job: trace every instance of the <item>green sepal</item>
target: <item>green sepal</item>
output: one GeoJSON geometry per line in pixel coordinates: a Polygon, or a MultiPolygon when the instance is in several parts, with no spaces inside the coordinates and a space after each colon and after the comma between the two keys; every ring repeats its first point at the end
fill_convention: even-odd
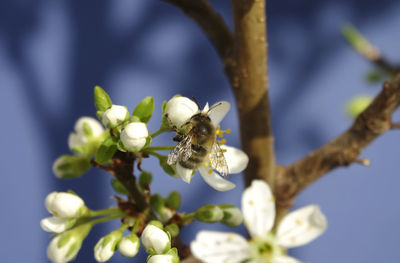
{"type": "Polygon", "coordinates": [[[104,113],[104,111],[102,111],[98,110],[97,112],[96,110],[96,115],[99,120],[102,120],[102,117],[104,113]]]}
{"type": "Polygon", "coordinates": [[[109,96],[101,87],[97,86],[95,86],[94,91],[94,102],[95,106],[98,111],[104,111],[111,107],[112,106],[112,102],[109,96]]]}
{"type": "Polygon", "coordinates": [[[165,205],[170,208],[172,208],[176,210],[178,210],[181,204],[181,196],[179,192],[177,191],[172,191],[168,196],[165,201],[165,205]]]}
{"type": "Polygon", "coordinates": [[[137,116],[133,115],[129,118],[129,122],[127,123],[136,122],[141,122],[141,119],[137,116]]]}
{"type": "Polygon", "coordinates": [[[112,186],[115,192],[120,194],[128,196],[129,194],[128,190],[126,189],[118,179],[114,178],[112,178],[111,183],[112,186]]]}
{"type": "Polygon", "coordinates": [[[117,145],[117,149],[122,152],[127,152],[126,148],[125,147],[122,142],[123,141],[118,141],[117,145]]]}
{"type": "Polygon", "coordinates": [[[160,214],[162,212],[162,208],[166,205],[164,203],[164,199],[161,195],[157,194],[153,194],[150,199],[150,206],[152,209],[153,210],[160,214]]]}
{"type": "Polygon", "coordinates": [[[111,159],[117,150],[117,147],[118,139],[114,137],[107,137],[109,138],[105,139],[97,151],[95,157],[96,162],[100,164],[103,164],[111,160],[111,159]]]}
{"type": "Polygon", "coordinates": [[[90,159],[86,157],[82,156],[67,155],[63,155],[56,159],[53,166],[53,171],[56,175],[58,178],[67,179],[76,178],[81,176],[89,170],[90,170],[91,166],[90,159]]]}
{"type": "Polygon", "coordinates": [[[134,110],[132,115],[139,117],[140,121],[146,123],[149,121],[153,113],[154,109],[154,98],[149,96],[149,97],[144,98],[136,107],[134,110]]]}
{"type": "Polygon", "coordinates": [[[243,217],[241,212],[240,209],[233,205],[227,204],[221,204],[217,206],[222,209],[223,213],[223,217],[220,222],[223,224],[227,225],[232,227],[240,225],[243,221],[243,217]]]}
{"type": "Polygon", "coordinates": [[[152,138],[153,137],[149,136],[146,138],[146,142],[145,145],[141,148],[143,149],[148,146],[152,143],[152,138]]]}
{"type": "Polygon", "coordinates": [[[180,230],[178,225],[176,224],[170,224],[166,226],[165,227],[165,231],[166,231],[172,236],[170,237],[175,237],[179,235],[180,230]]]}

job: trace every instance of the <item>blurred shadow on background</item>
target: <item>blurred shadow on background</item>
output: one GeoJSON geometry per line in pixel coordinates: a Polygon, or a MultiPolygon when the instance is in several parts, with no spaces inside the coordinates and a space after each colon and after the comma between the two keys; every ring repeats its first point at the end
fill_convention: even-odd
{"type": "MultiPolygon", "coordinates": [[[[15,66],[21,70],[19,77],[23,83],[25,102],[41,134],[44,147],[40,153],[47,156],[46,166],[50,167],[52,162],[57,156],[68,152],[66,140],[76,119],[83,115],[94,115],[92,92],[94,85],[106,83],[109,76],[124,67],[133,65],[168,80],[177,90],[170,90],[171,94],[180,93],[195,97],[203,104],[211,98],[223,98],[231,95],[228,85],[222,74],[220,63],[210,44],[194,24],[179,11],[160,1],[144,1],[135,5],[147,15],[142,15],[140,20],[132,17],[135,23],[130,32],[118,32],[118,28],[110,27],[108,20],[110,9],[114,3],[107,1],[64,1],[61,8],[55,9],[68,20],[69,41],[70,45],[66,47],[68,56],[65,76],[68,88],[55,104],[67,105],[64,112],[54,111],[49,106],[48,96],[43,96],[42,78],[34,63],[30,63],[26,57],[27,39],[44,25],[39,23],[41,11],[53,3],[43,0],[32,3],[25,1],[1,1],[0,6],[0,40],[5,43],[10,61],[15,66]],[[188,30],[186,37],[193,40],[188,52],[179,65],[174,60],[166,63],[169,67],[160,67],[149,61],[144,54],[152,51],[140,44],[153,31],[162,28],[165,20],[183,24],[188,30]],[[172,72],[176,67],[182,72],[172,72]]],[[[343,23],[348,21],[360,26],[389,9],[394,1],[380,1],[378,6],[376,1],[321,0],[307,1],[285,0],[287,1],[270,1],[267,6],[268,16],[269,62],[280,70],[281,79],[274,88],[280,91],[273,98],[273,120],[278,152],[287,148],[283,138],[288,136],[284,123],[288,121],[292,107],[300,97],[306,96],[310,80],[314,78],[314,73],[344,45],[340,33],[340,28],[343,23]]],[[[99,208],[104,205],[103,182],[88,175],[77,181],[60,181],[52,177],[48,177],[49,189],[73,189],[84,196],[87,203],[96,204],[99,208]]],[[[306,144],[304,151],[315,148],[327,140],[319,126],[308,120],[308,128],[301,131],[306,144]]],[[[92,247],[85,245],[78,258],[80,262],[93,262],[92,247]]],[[[213,1],[224,15],[230,17],[230,4],[213,1]]],[[[101,234],[89,235],[89,244],[95,243],[101,234]]],[[[52,94],[59,94],[58,86],[46,91],[52,94]]],[[[135,88],[125,96],[135,96],[135,88]]],[[[105,87],[112,95],[114,87],[105,87]]],[[[96,230],[104,233],[103,225],[96,230]]],[[[57,61],[57,56],[50,59],[57,61]]],[[[41,56],[46,57],[45,50],[41,56]]]]}

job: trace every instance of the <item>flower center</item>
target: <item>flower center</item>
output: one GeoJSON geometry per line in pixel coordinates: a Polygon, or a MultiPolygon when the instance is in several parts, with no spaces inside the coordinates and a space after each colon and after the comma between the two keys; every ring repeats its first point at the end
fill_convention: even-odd
{"type": "Polygon", "coordinates": [[[267,237],[263,238],[257,238],[250,241],[251,247],[251,259],[255,259],[259,262],[272,263],[274,257],[280,255],[284,255],[285,253],[283,249],[277,244],[275,240],[275,236],[271,233],[269,233],[267,237]]]}

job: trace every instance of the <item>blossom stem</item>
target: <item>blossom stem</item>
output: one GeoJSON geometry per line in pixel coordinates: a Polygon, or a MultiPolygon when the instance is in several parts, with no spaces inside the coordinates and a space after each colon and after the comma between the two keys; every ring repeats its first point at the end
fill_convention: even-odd
{"type": "Polygon", "coordinates": [[[160,134],[166,131],[165,130],[165,129],[160,128],[160,129],[155,132],[149,136],[153,137],[151,138],[154,138],[160,134]]]}
{"type": "Polygon", "coordinates": [[[174,146],[155,146],[151,147],[147,147],[144,149],[142,150],[146,152],[153,151],[158,151],[156,150],[163,151],[163,150],[168,151],[174,149],[174,146]]]}
{"type": "Polygon", "coordinates": [[[109,221],[120,218],[126,215],[125,214],[124,212],[120,212],[120,213],[106,217],[99,218],[89,222],[86,224],[91,224],[93,226],[97,224],[109,221]]]}
{"type": "Polygon", "coordinates": [[[182,220],[182,224],[185,225],[187,225],[191,223],[192,222],[195,215],[195,213],[190,213],[185,215],[184,215],[181,220],[182,220]]]}
{"type": "Polygon", "coordinates": [[[90,211],[90,214],[88,214],[92,217],[102,216],[106,215],[115,214],[121,212],[121,210],[120,209],[116,207],[114,207],[110,208],[101,210],[94,211],[90,211]]]}
{"type": "Polygon", "coordinates": [[[147,151],[147,153],[156,157],[159,158],[165,157],[166,156],[153,151],[147,151]]]}

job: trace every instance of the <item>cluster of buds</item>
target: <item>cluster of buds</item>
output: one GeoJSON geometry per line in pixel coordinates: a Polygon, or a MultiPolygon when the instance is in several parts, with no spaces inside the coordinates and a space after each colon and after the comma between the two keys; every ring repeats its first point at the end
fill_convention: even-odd
{"type": "Polygon", "coordinates": [[[201,207],[195,211],[194,216],[197,220],[202,222],[209,223],[214,223],[219,222],[226,225],[231,226],[231,227],[240,225],[243,221],[242,213],[238,208],[232,205],[228,204],[224,204],[216,205],[212,204],[208,204],[201,207]]]}
{"type": "Polygon", "coordinates": [[[96,261],[101,262],[105,262],[111,259],[117,248],[123,256],[132,258],[138,253],[140,245],[138,236],[133,232],[126,236],[123,236],[123,232],[129,225],[123,225],[120,229],[113,231],[107,235],[101,238],[97,243],[94,248],[94,254],[96,261]]]}

